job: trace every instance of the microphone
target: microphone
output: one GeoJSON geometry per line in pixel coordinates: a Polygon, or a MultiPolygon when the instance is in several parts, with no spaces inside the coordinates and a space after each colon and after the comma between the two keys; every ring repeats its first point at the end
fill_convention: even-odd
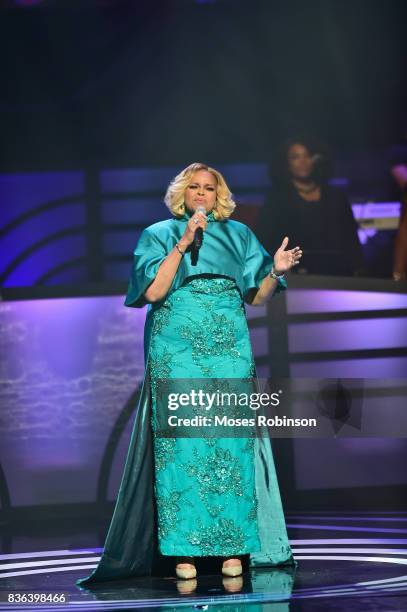
{"type": "MultiPolygon", "coordinates": [[[[196,252],[197,251],[201,248],[203,241],[203,229],[199,226],[195,232],[193,243],[193,248],[196,252]]],[[[203,205],[199,205],[196,210],[196,212],[200,212],[201,213],[206,214],[206,210],[204,206],[203,205]]]]}

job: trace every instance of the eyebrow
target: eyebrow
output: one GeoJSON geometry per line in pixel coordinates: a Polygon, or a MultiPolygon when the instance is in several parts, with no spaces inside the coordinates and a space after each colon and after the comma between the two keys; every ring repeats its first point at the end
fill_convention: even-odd
{"type": "MultiPolygon", "coordinates": [[[[214,183],[207,183],[202,186],[216,186],[216,184],[214,183]]],[[[190,185],[201,185],[201,184],[195,181],[195,182],[190,183],[190,185]]]]}

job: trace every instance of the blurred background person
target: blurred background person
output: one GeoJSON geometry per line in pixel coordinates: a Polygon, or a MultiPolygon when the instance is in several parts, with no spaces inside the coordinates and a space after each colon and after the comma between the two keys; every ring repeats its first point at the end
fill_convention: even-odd
{"type": "Polygon", "coordinates": [[[301,243],[304,255],[303,260],[296,273],[306,273],[351,276],[364,274],[364,265],[362,249],[358,236],[357,227],[349,201],[343,191],[329,184],[328,180],[330,165],[327,154],[320,145],[308,137],[298,136],[285,142],[271,166],[272,185],[256,224],[256,233],[267,250],[272,250],[278,242],[280,235],[290,235],[293,244],[301,243]]]}

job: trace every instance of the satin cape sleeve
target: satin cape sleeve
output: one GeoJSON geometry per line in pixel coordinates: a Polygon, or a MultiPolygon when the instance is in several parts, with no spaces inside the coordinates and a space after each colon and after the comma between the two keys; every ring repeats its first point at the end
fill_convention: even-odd
{"type": "MultiPolygon", "coordinates": [[[[273,259],[270,254],[266,251],[253,232],[248,228],[246,251],[246,256],[243,275],[243,297],[246,298],[249,292],[255,289],[258,290],[263,279],[268,275],[272,268],[273,264],[273,259]]],[[[287,288],[287,284],[285,278],[278,280],[273,296],[287,288]]]]}
{"type": "Polygon", "coordinates": [[[155,234],[147,227],[142,233],[133,254],[133,262],[131,274],[126,297],[124,304],[130,307],[141,308],[147,304],[144,293],[148,287],[153,281],[162,262],[168,254],[166,250],[165,245],[161,243],[155,234]]]}

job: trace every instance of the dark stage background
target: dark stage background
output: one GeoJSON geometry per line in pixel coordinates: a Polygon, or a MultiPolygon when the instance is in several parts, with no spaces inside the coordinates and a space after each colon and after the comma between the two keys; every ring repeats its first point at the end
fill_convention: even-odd
{"type": "Polygon", "coordinates": [[[210,160],[212,164],[268,160],[270,148],[297,128],[309,130],[331,145],[338,156],[378,150],[400,141],[407,129],[405,67],[407,42],[405,34],[406,4],[403,0],[314,1],[298,2],[222,0],[211,2],[177,1],[58,1],[40,3],[30,8],[3,8],[0,17],[0,32],[2,167],[19,171],[25,168],[82,167],[84,163],[147,165],[185,165],[193,160],[210,160]]]}

